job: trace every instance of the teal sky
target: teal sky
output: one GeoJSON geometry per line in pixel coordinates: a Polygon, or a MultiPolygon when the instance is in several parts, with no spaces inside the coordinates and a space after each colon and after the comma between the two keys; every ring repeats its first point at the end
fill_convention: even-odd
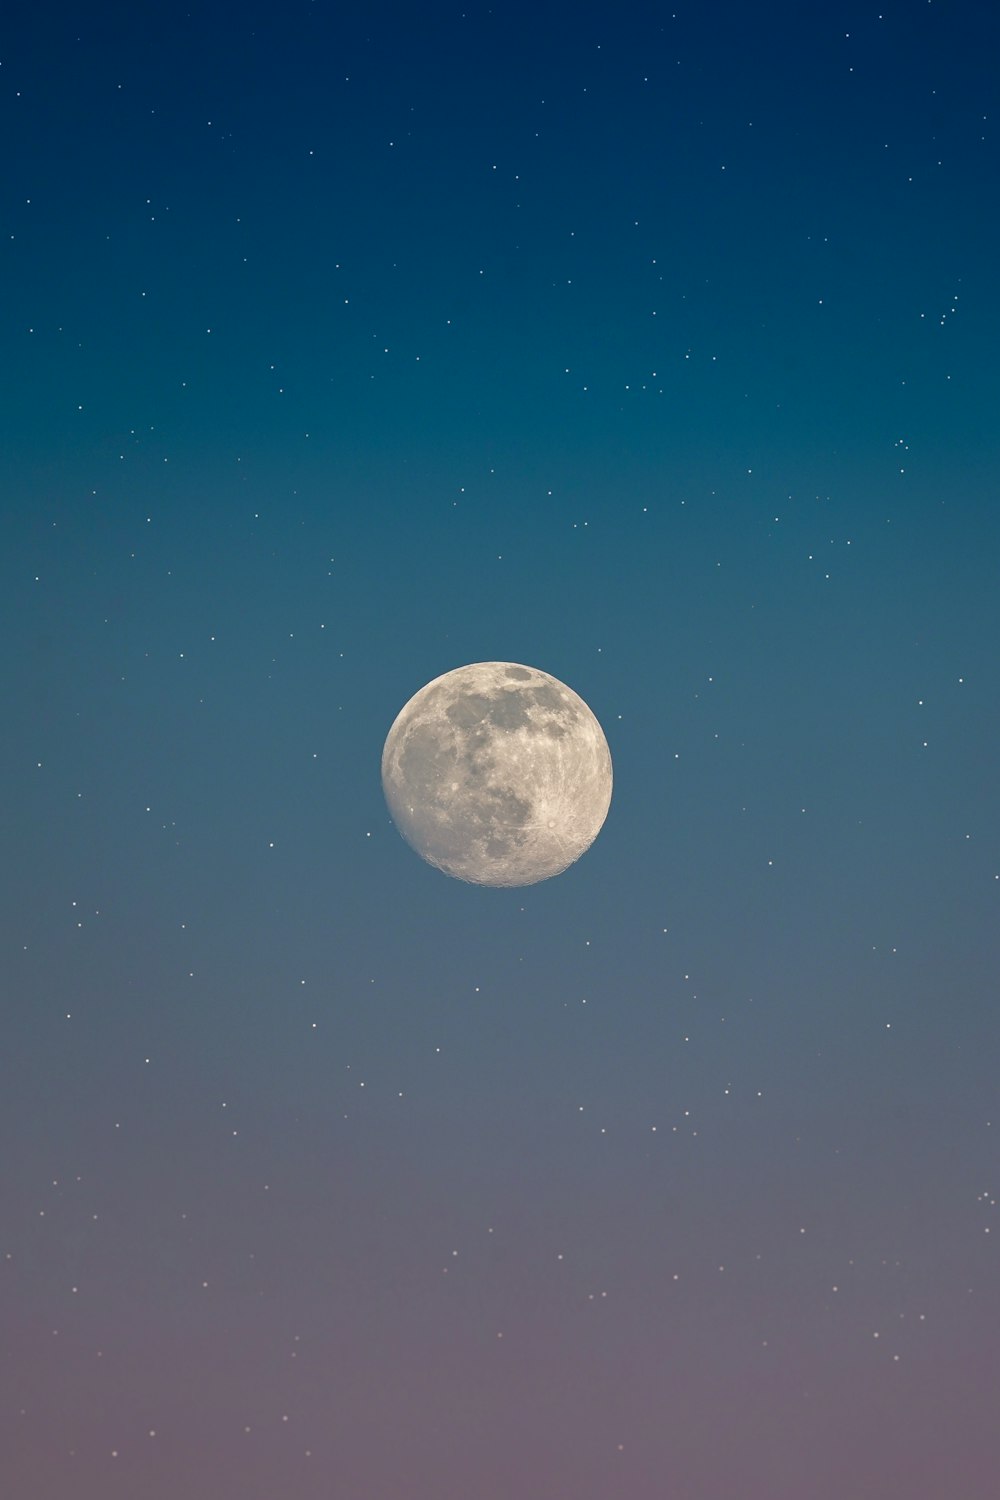
{"type": "Polygon", "coordinates": [[[0,596],[5,615],[0,1021],[1,1479],[12,1496],[96,1500],[608,1500],[988,1500],[995,1490],[998,844],[998,510],[996,17],[969,1],[888,6],[328,6],[56,6],[10,18],[1,49],[0,596]],[[532,664],[568,683],[600,718],[614,758],[615,798],[599,839],[563,876],[522,890],[473,889],[422,864],[391,826],[379,783],[381,745],[402,705],[452,667],[492,659],[532,664]]]}

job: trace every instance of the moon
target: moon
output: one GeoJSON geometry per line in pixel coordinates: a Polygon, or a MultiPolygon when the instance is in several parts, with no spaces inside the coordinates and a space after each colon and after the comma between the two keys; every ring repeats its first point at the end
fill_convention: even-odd
{"type": "Polygon", "coordinates": [[[382,784],[391,815],[402,836],[423,859],[454,878],[481,885],[503,887],[530,885],[561,873],[589,848],[605,821],[612,794],[612,761],[603,730],[589,706],[566,685],[540,669],[508,662],[484,662],[459,667],[429,682],[406,703],[389,731],[382,754],[382,784]]]}

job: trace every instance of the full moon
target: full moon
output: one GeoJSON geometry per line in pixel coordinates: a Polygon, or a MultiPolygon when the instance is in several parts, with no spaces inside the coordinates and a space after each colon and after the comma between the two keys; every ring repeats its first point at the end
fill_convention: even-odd
{"type": "Polygon", "coordinates": [[[390,729],[382,754],[382,783],[391,816],[403,837],[421,857],[450,876],[479,885],[507,887],[533,884],[561,873],[587,850],[604,824],[612,794],[612,764],[603,730],[589,706],[567,686],[542,670],[514,663],[486,662],[459,667],[429,682],[407,702],[390,729]]]}

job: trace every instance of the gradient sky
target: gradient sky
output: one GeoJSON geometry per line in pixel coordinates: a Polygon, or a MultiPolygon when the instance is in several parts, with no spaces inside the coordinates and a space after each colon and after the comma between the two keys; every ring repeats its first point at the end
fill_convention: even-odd
{"type": "Polygon", "coordinates": [[[998,16],[988,3],[480,5],[57,4],[7,14],[0,39],[0,601],[5,614],[0,1008],[0,1489],[20,1500],[982,1500],[995,1495],[1000,1375],[998,990],[1000,659],[998,16]],[[514,891],[468,887],[423,864],[392,828],[378,778],[384,735],[409,696],[451,667],[493,658],[537,665],[571,685],[601,719],[614,757],[615,795],[604,831],[579,863],[554,880],[514,891]]]}

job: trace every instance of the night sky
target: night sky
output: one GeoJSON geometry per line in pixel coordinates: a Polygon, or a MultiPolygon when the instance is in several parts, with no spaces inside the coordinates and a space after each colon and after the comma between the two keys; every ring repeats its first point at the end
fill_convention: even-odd
{"type": "Polygon", "coordinates": [[[0,1027],[0,1491],[15,1500],[992,1500],[1000,1463],[1000,1020],[1000,648],[1000,156],[996,132],[1000,14],[984,0],[848,4],[417,4],[56,4],[7,13],[0,42],[0,599],[4,613],[0,1027]],[[452,667],[491,659],[535,665],[571,686],[598,715],[614,757],[614,800],[600,837],[566,873],[528,888],[478,889],[423,864],[391,824],[378,776],[384,736],[410,695],[452,667]]]}

